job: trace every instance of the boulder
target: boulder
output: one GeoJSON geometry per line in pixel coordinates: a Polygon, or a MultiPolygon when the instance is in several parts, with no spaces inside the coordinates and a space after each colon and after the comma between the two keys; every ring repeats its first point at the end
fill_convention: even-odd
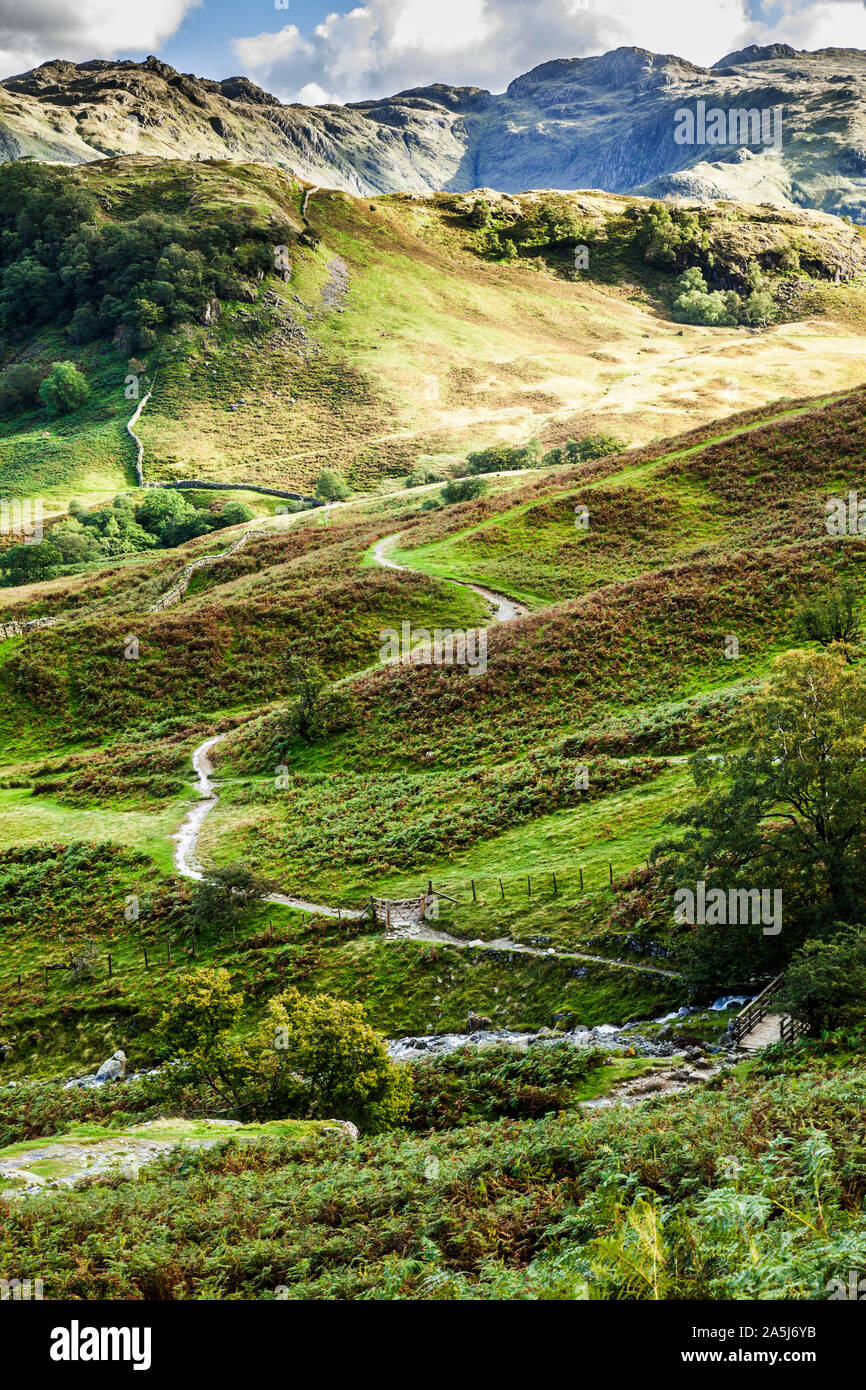
{"type": "Polygon", "coordinates": [[[102,1063],[95,1074],[94,1080],[98,1085],[111,1080],[124,1080],[126,1073],[126,1055],[122,1050],[118,1050],[108,1059],[102,1063]]]}
{"type": "Polygon", "coordinates": [[[475,1013],[470,1011],[467,1017],[467,1032],[471,1033],[491,1028],[492,1026],[492,1021],[489,1017],[475,1013]]]}
{"type": "Polygon", "coordinates": [[[359,1137],[359,1130],[355,1124],[347,1120],[341,1120],[331,1119],[326,1122],[323,1132],[336,1132],[344,1135],[354,1141],[357,1141],[359,1137]]]}

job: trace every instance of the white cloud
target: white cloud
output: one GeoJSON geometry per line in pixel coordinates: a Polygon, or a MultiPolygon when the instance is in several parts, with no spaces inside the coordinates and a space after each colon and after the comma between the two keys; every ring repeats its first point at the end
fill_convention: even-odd
{"type": "Polygon", "coordinates": [[[124,51],[156,51],[175,33],[186,14],[203,0],[147,0],[146,4],[130,3],[126,0],[59,0],[29,0],[19,5],[9,0],[0,0],[0,72],[9,75],[25,71],[47,60],[56,58],[83,61],[96,57],[110,58],[124,51]]]}
{"type": "Polygon", "coordinates": [[[765,21],[754,25],[750,30],[749,42],[764,43],[776,41],[788,43],[797,48],[811,50],[828,47],[866,48],[866,6],[862,0],[816,0],[804,5],[796,0],[771,0],[764,7],[765,21]]]}
{"type": "Polygon", "coordinates": [[[749,23],[747,0],[717,0],[710,8],[689,0],[650,4],[645,0],[619,0],[615,7],[604,0],[407,0],[370,0],[362,7],[328,14],[305,39],[292,25],[292,43],[266,33],[234,39],[233,48],[250,76],[286,100],[297,100],[312,83],[330,94],[330,100],[347,101],[392,94],[399,90],[438,81],[459,85],[480,85],[499,92],[517,75],[550,58],[588,56],[624,45],[635,45],[709,64],[738,44],[749,23]]]}
{"type": "Polygon", "coordinates": [[[234,51],[254,79],[285,100],[302,100],[301,93],[319,90],[334,102],[389,95],[406,88],[439,81],[457,85],[480,85],[501,92],[514,77],[539,63],[558,57],[592,56],[620,46],[634,45],[659,53],[672,53],[707,67],[727,53],[751,43],[787,42],[797,47],[866,46],[866,10],[862,0],[763,0],[715,0],[710,6],[694,0],[582,0],[368,0],[364,6],[328,14],[306,38],[291,25],[292,41],[267,33],[233,40],[234,51]]]}
{"type": "Polygon", "coordinates": [[[311,106],[329,104],[332,100],[329,94],[315,82],[310,82],[300,89],[297,98],[300,103],[311,106]]]}

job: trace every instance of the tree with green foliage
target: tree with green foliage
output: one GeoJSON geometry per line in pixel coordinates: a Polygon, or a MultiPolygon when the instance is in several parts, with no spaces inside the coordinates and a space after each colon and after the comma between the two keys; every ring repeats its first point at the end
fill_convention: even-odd
{"type": "Polygon", "coordinates": [[[15,415],[36,404],[44,374],[32,365],[22,363],[10,366],[0,374],[0,415],[15,415]]]}
{"type": "Polygon", "coordinates": [[[784,930],[777,936],[763,936],[760,929],[697,925],[690,930],[683,955],[684,973],[697,993],[748,978],[749,970],[775,974],[807,936],[827,932],[835,921],[857,923],[866,920],[866,678],[836,654],[791,651],[776,659],[770,680],[746,704],[741,723],[742,750],[715,761],[702,754],[692,759],[693,773],[703,798],[672,818],[686,833],[655,848],[663,882],[673,891],[703,881],[707,889],[766,888],[783,892],[784,930]]]}
{"type": "Polygon", "coordinates": [[[355,708],[348,691],[331,685],[325,673],[316,661],[293,654],[287,658],[286,667],[289,684],[293,694],[293,702],[282,719],[275,751],[278,761],[283,760],[291,746],[299,741],[311,744],[330,737],[351,727],[355,717],[355,708]]]}
{"type": "Polygon", "coordinates": [[[52,414],[57,415],[69,413],[82,405],[90,396],[90,389],[84,376],[72,361],[63,361],[55,363],[39,389],[39,395],[52,414]]]}
{"type": "Polygon", "coordinates": [[[260,1121],[276,1118],[342,1118],[371,1129],[390,1128],[405,1121],[411,1101],[411,1080],[408,1070],[391,1062],[384,1039],[369,1026],[361,1006],[324,995],[306,997],[293,988],[271,999],[260,1026],[244,1041],[238,1036],[245,1002],[225,970],[199,969],[186,974],[159,1022],[156,1034],[169,1060],[176,1064],[168,1073],[182,1089],[192,1077],[209,1085],[219,1098],[239,1114],[260,1121]]]}
{"type": "Polygon", "coordinates": [[[514,446],[499,444],[469,454],[467,458],[467,469],[470,474],[477,474],[504,471],[514,471],[539,467],[542,462],[542,450],[538,439],[533,439],[523,446],[514,446]]]}
{"type": "Polygon", "coordinates": [[[649,263],[667,269],[683,269],[708,254],[709,238],[707,227],[703,225],[700,216],[682,209],[655,202],[642,213],[636,235],[636,242],[649,263]]]}
{"type": "Polygon", "coordinates": [[[52,526],[50,534],[51,543],[60,554],[64,565],[82,564],[98,559],[103,552],[98,539],[91,529],[83,525],[80,520],[70,517],[52,526]]]}
{"type": "Polygon", "coordinates": [[[321,500],[328,502],[343,501],[349,497],[351,491],[341,473],[334,470],[323,470],[315,481],[315,496],[321,500]]]}
{"type": "Polygon", "coordinates": [[[225,504],[215,518],[216,529],[226,528],[239,525],[254,520],[255,512],[245,503],[238,501],[230,501],[225,504]]]}
{"type": "Polygon", "coordinates": [[[405,479],[405,487],[413,488],[442,481],[442,472],[429,463],[420,460],[405,479]]]}
{"type": "Polygon", "coordinates": [[[673,315],[678,321],[709,326],[729,326],[737,322],[736,313],[732,311],[732,301],[720,291],[710,291],[704,276],[697,267],[691,267],[680,275],[675,284],[675,297],[673,303],[673,315]]]}
{"type": "Polygon", "coordinates": [[[0,572],[3,576],[4,584],[11,586],[43,581],[55,576],[64,562],[62,553],[46,538],[39,544],[13,546],[0,553],[0,572]]]}
{"type": "Polygon", "coordinates": [[[815,642],[825,648],[838,644],[839,650],[848,662],[852,662],[852,647],[859,642],[862,630],[857,587],[850,580],[843,580],[838,586],[821,596],[804,604],[795,615],[795,630],[802,639],[815,642]]]}
{"type": "Polygon", "coordinates": [[[368,1025],[363,1007],[323,993],[308,997],[292,987],[270,1001],[259,1037],[263,1052],[272,1047],[275,1062],[267,1100],[261,1106],[275,1115],[293,1115],[314,1118],[340,1117],[371,1129],[391,1128],[405,1120],[411,1103],[411,1079],[408,1069],[391,1063],[385,1040],[368,1025]]]}
{"type": "Polygon", "coordinates": [[[238,920],[257,901],[271,891],[272,885],[265,879],[255,874],[248,866],[241,863],[233,863],[210,870],[206,877],[199,882],[193,892],[191,906],[194,929],[198,934],[212,927],[226,927],[238,920]]]}
{"type": "Polygon", "coordinates": [[[607,456],[619,452],[628,447],[628,442],[602,432],[598,432],[584,436],[579,440],[570,440],[563,446],[555,448],[544,455],[543,464],[547,467],[578,464],[607,456]]]}
{"type": "Polygon", "coordinates": [[[476,199],[468,216],[468,221],[470,226],[476,229],[484,230],[490,227],[492,221],[490,209],[488,203],[482,199],[476,199]]]}
{"type": "Polygon", "coordinates": [[[810,1032],[818,1033],[825,1029],[860,1027],[866,1022],[866,934],[860,929],[837,923],[831,939],[806,941],[787,965],[782,988],[776,1000],[777,1007],[807,1025],[810,1032]]]}
{"type": "Polygon", "coordinates": [[[446,505],[450,505],[476,499],[485,494],[488,486],[482,477],[470,477],[452,480],[443,487],[440,495],[442,500],[446,505]]]}
{"type": "Polygon", "coordinates": [[[172,533],[176,532],[195,518],[196,510],[177,488],[148,488],[143,499],[135,508],[134,514],[135,520],[143,529],[158,537],[165,544],[172,533]]]}

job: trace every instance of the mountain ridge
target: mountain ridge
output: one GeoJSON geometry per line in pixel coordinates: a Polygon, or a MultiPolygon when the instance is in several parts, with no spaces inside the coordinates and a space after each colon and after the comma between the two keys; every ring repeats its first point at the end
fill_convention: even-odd
{"type": "Polygon", "coordinates": [[[627,46],[594,57],[553,59],[517,76],[502,94],[440,82],[342,106],[285,104],[242,75],[218,81],[178,72],[152,55],[142,63],[96,59],[76,65],[61,58],[0,81],[0,160],[28,157],[68,164],[137,153],[171,159],[229,158],[275,165],[313,183],[366,197],[389,192],[467,191],[484,185],[515,193],[531,188],[577,189],[755,202],[814,208],[866,223],[866,53],[851,48],[796,52],[785,44],[732,51],[707,69],[675,56],[627,46]],[[699,101],[729,109],[783,107],[784,137],[779,147],[681,145],[674,139],[676,111],[699,101]]]}

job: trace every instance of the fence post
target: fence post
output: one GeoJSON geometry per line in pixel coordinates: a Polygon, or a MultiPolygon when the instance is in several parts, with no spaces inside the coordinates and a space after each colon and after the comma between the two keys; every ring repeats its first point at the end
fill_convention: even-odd
{"type": "Polygon", "coordinates": [[[477,902],[475,883],[473,878],[471,881],[471,883],[473,902],[477,902]]]}
{"type": "Polygon", "coordinates": [[[612,864],[609,860],[609,882],[612,887],[613,875],[612,864]]]}
{"type": "Polygon", "coordinates": [[[499,880],[500,891],[502,900],[506,899],[505,898],[504,890],[501,878],[500,876],[499,880]]]}
{"type": "Polygon", "coordinates": [[[149,969],[148,954],[146,946],[144,949],[144,953],[145,969],[147,970],[149,969]]]}
{"type": "Polygon", "coordinates": [[[46,966],[44,971],[45,975],[45,986],[47,990],[48,984],[48,967],[46,966]]]}
{"type": "Polygon", "coordinates": [[[169,939],[167,942],[167,953],[168,965],[172,964],[171,949],[171,944],[169,939]]]}
{"type": "Polygon", "coordinates": [[[108,976],[110,980],[112,977],[112,958],[110,952],[107,959],[108,967],[108,976]]]}
{"type": "Polygon", "coordinates": [[[584,883],[583,882],[583,871],[581,867],[579,871],[580,877],[580,891],[583,892],[584,883]]]}
{"type": "Polygon", "coordinates": [[[555,898],[557,895],[557,883],[555,871],[553,873],[553,894],[555,898]]]}
{"type": "Polygon", "coordinates": [[[531,878],[528,873],[527,878],[528,896],[531,897],[531,878]]]}

